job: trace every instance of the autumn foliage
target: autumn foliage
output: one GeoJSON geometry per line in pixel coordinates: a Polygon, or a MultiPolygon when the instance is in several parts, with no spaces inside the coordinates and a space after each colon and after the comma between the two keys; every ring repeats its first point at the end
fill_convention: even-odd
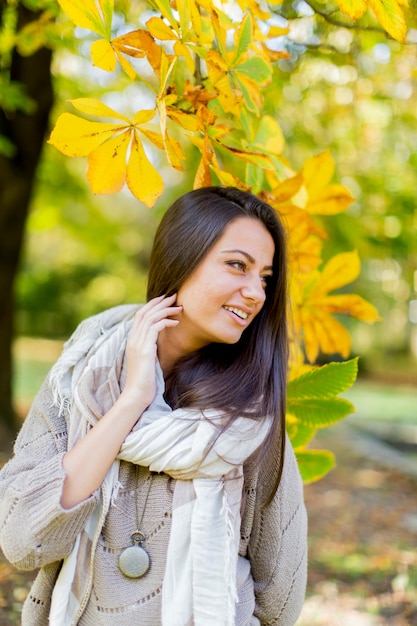
{"type": "MultiPolygon", "coordinates": [[[[337,354],[346,360],[351,354],[350,335],[338,316],[351,316],[369,323],[379,319],[375,308],[361,297],[346,291],[346,286],[358,277],[361,263],[356,251],[341,252],[323,263],[323,246],[327,235],[320,218],[346,211],[354,199],[348,189],[333,181],[335,166],[329,150],[310,157],[300,171],[295,171],[284,157],[285,141],[279,124],[266,107],[265,93],[277,72],[277,61],[288,56],[288,52],[273,45],[275,40],[286,35],[287,28],[275,25],[274,8],[280,0],[273,0],[266,4],[253,0],[241,0],[225,3],[208,0],[149,0],[145,25],[113,38],[113,0],[59,0],[61,7],[74,24],[95,34],[91,49],[91,64],[107,72],[123,71],[132,81],[145,83],[153,98],[153,107],[139,108],[131,118],[95,98],[79,98],[70,102],[75,112],[65,112],[59,117],[49,142],[69,157],[88,157],[87,177],[93,193],[112,194],[120,191],[125,184],[136,198],[151,208],[164,190],[164,181],[152,155],[157,151],[174,169],[194,172],[194,188],[214,184],[232,185],[251,191],[266,200],[279,212],[287,227],[289,242],[292,330],[291,371],[288,393],[288,429],[306,482],[319,478],[333,466],[331,452],[306,449],[317,429],[330,425],[353,411],[352,404],[338,396],[354,382],[357,371],[357,359],[316,367],[319,358],[337,354]],[[146,62],[146,78],[136,68],[136,59],[146,62]]],[[[337,0],[340,9],[355,21],[369,8],[390,36],[401,41],[405,38],[404,0],[381,1],[337,0]]]]}

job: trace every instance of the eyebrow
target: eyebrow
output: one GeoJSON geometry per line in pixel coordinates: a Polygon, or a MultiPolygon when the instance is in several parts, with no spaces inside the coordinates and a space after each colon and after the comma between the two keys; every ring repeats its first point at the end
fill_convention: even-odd
{"type": "MultiPolygon", "coordinates": [[[[239,253],[246,257],[249,262],[253,264],[256,262],[254,258],[248,253],[240,249],[233,249],[231,250],[223,250],[222,253],[225,254],[235,253],[239,253]]],[[[266,266],[262,269],[265,270],[272,271],[274,267],[270,266],[266,266]]]]}

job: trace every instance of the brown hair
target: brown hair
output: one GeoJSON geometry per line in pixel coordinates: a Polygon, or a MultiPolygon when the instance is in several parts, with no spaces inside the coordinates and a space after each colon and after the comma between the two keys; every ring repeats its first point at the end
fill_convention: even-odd
{"type": "Polygon", "coordinates": [[[266,302],[259,313],[235,344],[212,343],[181,360],[167,381],[166,398],[173,408],[191,406],[201,410],[213,408],[225,411],[229,418],[225,428],[238,416],[246,415],[254,419],[273,418],[268,438],[260,451],[262,455],[279,444],[279,458],[273,460],[278,463],[275,484],[267,499],[271,499],[278,485],[282,471],[285,436],[285,416],[288,349],[287,318],[287,272],[285,231],[274,209],[254,195],[232,187],[206,187],[186,193],[174,202],[165,214],[157,230],[150,259],[147,299],[164,294],[175,293],[191,275],[231,222],[241,216],[260,220],[274,240],[273,274],[266,287],[266,302]]]}

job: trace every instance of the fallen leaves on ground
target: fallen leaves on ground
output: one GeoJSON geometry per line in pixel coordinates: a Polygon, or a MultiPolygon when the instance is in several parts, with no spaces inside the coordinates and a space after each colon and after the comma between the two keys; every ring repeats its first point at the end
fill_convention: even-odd
{"type": "Polygon", "coordinates": [[[309,578],[307,599],[297,626],[409,626],[417,623],[417,554],[415,550],[417,535],[417,497],[416,480],[385,468],[356,453],[342,423],[320,432],[315,444],[335,451],[337,467],[322,480],[305,487],[305,495],[309,518],[309,578]]]}

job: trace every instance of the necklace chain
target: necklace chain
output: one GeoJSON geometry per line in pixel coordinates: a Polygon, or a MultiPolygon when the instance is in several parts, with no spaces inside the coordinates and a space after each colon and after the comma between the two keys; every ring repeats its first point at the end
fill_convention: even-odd
{"type": "Polygon", "coordinates": [[[142,544],[146,539],[144,532],[140,529],[142,525],[150,491],[154,473],[150,472],[147,481],[147,490],[141,516],[139,521],[138,494],[138,475],[139,469],[137,464],[135,468],[136,488],[135,492],[136,504],[136,517],[137,529],[132,533],[131,537],[132,545],[124,549],[121,553],[119,559],[119,567],[123,574],[130,578],[139,578],[145,574],[148,570],[150,565],[149,553],[143,548],[142,544]]]}
{"type": "MultiPolygon", "coordinates": [[[[147,485],[147,489],[145,498],[144,503],[142,509],[140,520],[139,519],[139,508],[138,485],[139,471],[139,467],[136,463],[135,468],[135,476],[136,488],[135,492],[136,510],[136,530],[134,534],[138,534],[143,537],[140,541],[140,543],[144,541],[146,537],[141,528],[143,521],[148,500],[153,479],[153,474],[150,470],[148,476],[146,480],[147,485]]],[[[133,541],[133,534],[132,539],[133,541]]]]}

